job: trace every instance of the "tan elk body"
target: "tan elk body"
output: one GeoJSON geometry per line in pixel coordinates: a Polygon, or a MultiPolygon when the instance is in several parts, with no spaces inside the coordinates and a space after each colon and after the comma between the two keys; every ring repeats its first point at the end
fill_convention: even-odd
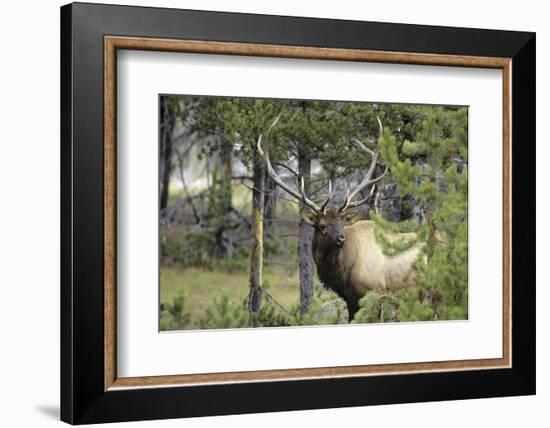
{"type": "MultiPolygon", "coordinates": [[[[416,261],[423,244],[419,243],[408,250],[396,256],[389,256],[384,254],[374,235],[375,222],[364,220],[343,227],[343,233],[345,237],[345,244],[341,247],[332,244],[330,237],[325,236],[321,230],[316,228],[313,239],[312,251],[319,277],[324,286],[334,291],[346,301],[351,319],[359,308],[359,300],[370,291],[385,293],[408,287],[414,286],[417,275],[416,261]]],[[[415,235],[402,233],[385,237],[390,241],[404,237],[409,240],[415,235]]]]}
{"type": "MultiPolygon", "coordinates": [[[[374,236],[374,221],[360,221],[352,225],[345,227],[344,231],[347,239],[345,246],[339,250],[339,261],[349,273],[349,280],[354,284],[359,294],[364,295],[368,291],[375,291],[381,293],[392,291],[415,285],[416,261],[422,244],[419,244],[405,252],[396,256],[388,256],[383,253],[382,249],[377,243],[374,236]]],[[[323,251],[314,251],[314,259],[320,265],[323,261],[323,251]]],[[[410,238],[412,234],[400,234],[410,238]]]]}
{"type": "MultiPolygon", "coordinates": [[[[328,186],[328,196],[325,202],[320,206],[306,196],[304,189],[304,181],[302,176],[299,190],[294,189],[286,184],[275,172],[270,161],[268,151],[261,146],[262,140],[260,135],[257,146],[259,153],[264,159],[268,173],[277,185],[311,209],[302,216],[303,220],[315,228],[313,238],[312,251],[319,278],[325,287],[331,289],[344,299],[347,305],[350,322],[359,308],[359,300],[370,291],[385,292],[413,286],[417,275],[416,261],[423,244],[418,243],[406,251],[396,256],[385,255],[376,240],[374,231],[375,225],[373,221],[360,220],[360,214],[353,209],[368,201],[374,190],[373,185],[385,175],[388,168],[377,178],[371,179],[377,165],[378,154],[368,148],[358,140],[353,140],[354,144],[363,152],[371,157],[371,164],[363,180],[352,192],[348,191],[343,205],[338,209],[327,207],[333,196],[331,181],[328,186]],[[369,196],[359,200],[353,200],[361,191],[371,185],[369,196]]],[[[390,242],[402,238],[409,239],[415,236],[410,233],[397,233],[386,237],[390,242]]],[[[278,116],[269,127],[267,137],[278,120],[278,116]]],[[[380,137],[384,130],[379,119],[380,137]]]]}

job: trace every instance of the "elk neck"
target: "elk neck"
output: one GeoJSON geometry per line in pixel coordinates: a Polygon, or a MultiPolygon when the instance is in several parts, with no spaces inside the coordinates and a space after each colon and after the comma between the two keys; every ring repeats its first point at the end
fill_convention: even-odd
{"type": "Polygon", "coordinates": [[[341,248],[333,244],[324,234],[316,229],[313,236],[312,251],[317,268],[318,275],[324,287],[331,289],[343,298],[344,295],[344,285],[348,280],[344,262],[345,247],[341,248]]]}

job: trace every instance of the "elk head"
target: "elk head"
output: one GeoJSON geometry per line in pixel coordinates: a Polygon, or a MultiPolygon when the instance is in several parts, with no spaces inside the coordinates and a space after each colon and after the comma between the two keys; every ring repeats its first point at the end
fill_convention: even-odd
{"type": "MultiPolygon", "coordinates": [[[[388,168],[378,177],[374,179],[371,178],[377,165],[378,153],[370,149],[357,139],[352,139],[352,143],[361,151],[371,157],[371,163],[361,183],[352,191],[348,188],[344,202],[338,209],[332,208],[327,208],[333,196],[332,185],[331,181],[328,182],[328,196],[320,206],[308,197],[305,192],[304,178],[299,176],[300,184],[296,190],[285,183],[275,171],[270,161],[267,144],[262,149],[262,136],[260,135],[257,144],[258,152],[263,159],[270,177],[279,187],[311,209],[311,211],[303,213],[302,219],[314,227],[318,238],[322,238],[328,245],[342,248],[346,242],[344,226],[352,225],[360,219],[360,214],[353,209],[367,202],[373,194],[374,184],[384,177],[387,172],[388,168]],[[361,190],[371,186],[368,196],[358,200],[354,200],[361,190]]],[[[280,115],[274,119],[267,132],[267,140],[273,128],[279,119],[280,115]]],[[[379,136],[383,136],[383,128],[380,120],[377,116],[379,127],[379,136]]]]}
{"type": "Polygon", "coordinates": [[[339,212],[337,209],[329,208],[320,214],[315,212],[305,212],[302,216],[304,221],[314,227],[319,239],[321,240],[330,247],[335,247],[342,248],[346,243],[346,237],[344,229],[344,226],[348,226],[353,224],[360,219],[361,215],[357,211],[339,212]]]}

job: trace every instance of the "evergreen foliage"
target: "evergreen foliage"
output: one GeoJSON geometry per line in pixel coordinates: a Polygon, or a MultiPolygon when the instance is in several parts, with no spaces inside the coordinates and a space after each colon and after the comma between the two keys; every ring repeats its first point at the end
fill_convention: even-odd
{"type": "MultiPolygon", "coordinates": [[[[350,141],[355,138],[380,154],[380,163],[373,176],[379,176],[386,165],[390,171],[376,187],[375,197],[362,207],[364,217],[375,221],[375,240],[387,257],[397,257],[416,246],[423,246],[416,265],[418,287],[385,294],[370,292],[362,300],[354,322],[396,322],[467,318],[468,314],[468,137],[467,108],[408,105],[291,100],[165,96],[163,124],[171,122],[171,136],[185,134],[184,140],[161,138],[161,156],[167,156],[169,146],[198,141],[193,150],[186,148],[187,162],[206,164],[206,185],[202,184],[199,202],[200,224],[181,226],[183,232],[161,241],[161,261],[183,268],[193,267],[230,273],[246,271],[251,265],[250,235],[254,227],[255,211],[248,192],[242,213],[236,211],[236,185],[252,192],[257,181],[259,159],[256,146],[259,135],[265,133],[275,116],[282,115],[269,141],[270,158],[284,180],[292,186],[300,185],[296,175],[302,161],[308,162],[308,175],[304,177],[308,193],[316,203],[326,198],[328,180],[331,179],[335,196],[331,204],[339,207],[348,189],[360,182],[372,159],[357,151],[350,141]],[[383,137],[378,137],[378,118],[383,123],[383,137]],[[236,181],[237,165],[244,177],[236,181]]],[[[334,293],[321,293],[316,283],[305,311],[299,302],[284,309],[270,296],[269,287],[260,277],[262,299],[258,310],[250,313],[244,297],[220,293],[215,295],[200,319],[201,328],[224,328],[316,325],[348,322],[346,306],[334,293]]],[[[296,269],[296,261],[305,257],[296,246],[296,226],[300,218],[294,202],[286,203],[288,216],[296,216],[295,225],[277,224],[270,234],[263,228],[261,253],[270,256],[256,261],[262,265],[279,258],[296,269]],[[279,236],[293,235],[290,241],[279,236]]],[[[182,294],[161,305],[161,330],[182,329],[189,325],[189,313],[194,308],[186,308],[186,295],[182,294]]],[[[166,231],[170,225],[161,222],[161,230],[166,231]]],[[[166,166],[170,167],[172,159],[166,157],[166,166]]]]}
{"type": "Polygon", "coordinates": [[[413,135],[414,140],[404,140],[402,145],[387,126],[379,143],[383,158],[391,169],[391,177],[397,184],[401,197],[412,198],[421,215],[411,221],[399,223],[399,226],[375,217],[377,240],[386,254],[396,255],[406,251],[418,242],[425,242],[417,263],[419,273],[418,285],[421,289],[421,305],[425,298],[432,310],[432,319],[467,319],[467,241],[468,235],[467,220],[468,204],[467,155],[467,108],[424,107],[418,109],[422,116],[421,125],[413,135]],[[418,237],[392,242],[384,238],[388,231],[395,232],[415,231],[418,237]]]}
{"type": "Polygon", "coordinates": [[[166,330],[178,330],[183,329],[191,322],[191,313],[185,309],[187,297],[185,293],[181,292],[169,303],[161,303],[161,308],[160,327],[161,331],[166,330]]]}
{"type": "Polygon", "coordinates": [[[398,310],[400,306],[400,301],[394,294],[381,294],[374,292],[369,292],[360,300],[360,309],[355,316],[353,323],[380,323],[398,321],[398,310]]]}
{"type": "Polygon", "coordinates": [[[332,293],[322,293],[321,286],[317,286],[307,312],[302,312],[299,303],[292,307],[288,317],[288,324],[292,326],[322,325],[326,325],[347,323],[348,314],[344,302],[332,293]]]}
{"type": "Polygon", "coordinates": [[[230,296],[225,292],[218,297],[214,296],[211,303],[206,309],[203,316],[200,320],[200,325],[202,329],[221,329],[247,327],[248,323],[248,313],[241,303],[237,303],[231,300],[230,296]]]}

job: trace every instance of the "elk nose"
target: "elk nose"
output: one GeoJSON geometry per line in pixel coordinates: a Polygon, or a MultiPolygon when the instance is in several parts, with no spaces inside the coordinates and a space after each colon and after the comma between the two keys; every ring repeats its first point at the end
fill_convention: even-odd
{"type": "Polygon", "coordinates": [[[341,246],[343,246],[346,240],[346,237],[343,235],[339,235],[336,237],[337,243],[341,246]]]}

